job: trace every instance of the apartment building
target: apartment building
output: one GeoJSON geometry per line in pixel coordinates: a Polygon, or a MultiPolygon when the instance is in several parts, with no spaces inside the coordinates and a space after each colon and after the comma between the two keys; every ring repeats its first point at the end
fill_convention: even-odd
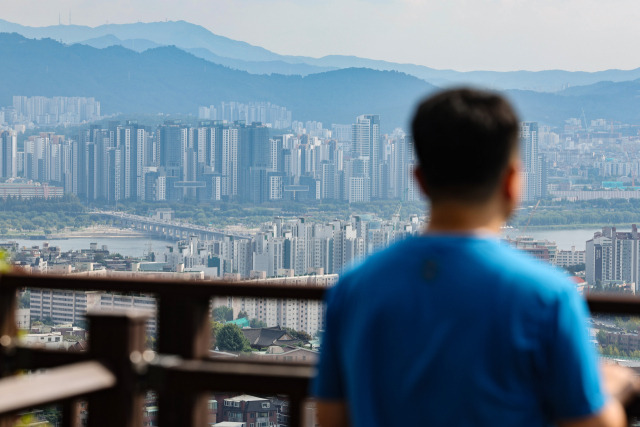
{"type": "MultiPolygon", "coordinates": [[[[250,319],[255,319],[265,322],[268,327],[280,326],[284,328],[290,328],[300,331],[304,331],[313,336],[317,335],[318,331],[324,329],[324,308],[321,301],[301,300],[288,299],[284,300],[263,298],[237,298],[227,297],[214,300],[214,308],[223,304],[234,309],[234,316],[242,311],[246,312],[250,319]]],[[[327,288],[336,284],[339,278],[337,274],[322,274],[318,275],[282,277],[248,281],[251,282],[267,284],[274,283],[299,286],[318,286],[327,288]]]]}
{"type": "Polygon", "coordinates": [[[560,250],[556,252],[555,265],[562,267],[574,266],[585,263],[586,255],[586,251],[575,250],[575,246],[572,246],[571,250],[560,250]]]}
{"type": "Polygon", "coordinates": [[[585,266],[587,282],[593,285],[597,283],[632,283],[637,284],[640,277],[640,237],[638,233],[637,226],[633,224],[630,232],[618,232],[615,227],[604,227],[601,232],[596,232],[593,238],[586,242],[585,266]]]}
{"type": "Polygon", "coordinates": [[[80,321],[84,321],[87,309],[87,296],[86,292],[82,291],[56,290],[34,288],[30,290],[30,318],[33,320],[39,320],[45,318],[49,318],[55,323],[66,323],[75,324],[80,321]]]}
{"type": "Polygon", "coordinates": [[[248,395],[242,395],[225,399],[223,400],[223,421],[234,422],[245,422],[247,427],[269,427],[277,424],[277,412],[275,407],[272,407],[271,400],[248,395]]]}

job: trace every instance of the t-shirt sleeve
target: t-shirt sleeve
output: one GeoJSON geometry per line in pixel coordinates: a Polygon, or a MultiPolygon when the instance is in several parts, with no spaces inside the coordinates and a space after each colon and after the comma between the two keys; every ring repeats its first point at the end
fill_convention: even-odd
{"type": "Polygon", "coordinates": [[[328,291],[325,301],[326,306],[325,331],[322,338],[321,349],[317,374],[312,383],[311,395],[320,399],[331,400],[343,400],[345,396],[343,384],[343,370],[341,366],[339,352],[340,348],[339,341],[340,319],[339,321],[340,312],[338,290],[339,284],[328,291]]]}
{"type": "Polygon", "coordinates": [[[546,406],[549,410],[549,415],[552,421],[573,419],[587,416],[599,412],[604,405],[606,397],[602,389],[597,356],[595,347],[590,341],[587,327],[588,311],[585,301],[572,289],[561,292],[557,303],[556,312],[551,317],[553,323],[548,330],[549,338],[546,348],[547,369],[542,377],[546,406]]]}

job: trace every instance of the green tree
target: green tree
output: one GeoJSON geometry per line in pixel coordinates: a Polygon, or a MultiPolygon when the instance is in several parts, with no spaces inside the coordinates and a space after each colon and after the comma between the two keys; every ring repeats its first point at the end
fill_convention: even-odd
{"type": "Polygon", "coordinates": [[[43,413],[44,418],[50,425],[54,426],[58,425],[61,421],[62,417],[62,413],[59,407],[55,406],[51,406],[53,407],[46,408],[43,413]]]}
{"type": "Polygon", "coordinates": [[[213,310],[213,316],[214,320],[220,322],[224,322],[233,320],[233,309],[229,307],[225,306],[221,306],[216,308],[213,310]]]}
{"type": "Polygon", "coordinates": [[[603,330],[599,330],[596,335],[596,338],[598,342],[601,346],[604,346],[606,342],[606,332],[603,330]]]}
{"type": "Polygon", "coordinates": [[[249,316],[247,312],[243,310],[244,311],[240,311],[237,316],[237,319],[246,318],[247,318],[248,320],[249,316]]]}
{"type": "Polygon", "coordinates": [[[594,287],[594,291],[598,292],[602,292],[603,290],[603,286],[601,282],[602,281],[596,280],[596,283],[594,287]]]}
{"type": "Polygon", "coordinates": [[[20,296],[19,301],[19,308],[29,308],[30,306],[30,292],[31,291],[27,290],[20,296]]]}
{"type": "Polygon", "coordinates": [[[291,328],[285,328],[287,334],[291,336],[292,338],[307,342],[313,339],[311,335],[304,331],[297,331],[291,328]]]}
{"type": "Polygon", "coordinates": [[[210,320],[211,326],[211,338],[212,348],[216,348],[217,335],[221,328],[222,328],[223,324],[214,320],[210,320]]]}
{"type": "Polygon", "coordinates": [[[579,264],[570,266],[568,266],[564,267],[566,271],[570,272],[570,273],[574,274],[578,272],[585,271],[585,267],[586,268],[584,263],[579,264]]]}
{"type": "Polygon", "coordinates": [[[77,320],[73,325],[73,326],[86,330],[88,329],[88,325],[86,320],[77,320]]]}
{"type": "Polygon", "coordinates": [[[231,351],[236,352],[247,351],[251,351],[250,344],[238,326],[234,324],[226,324],[220,328],[216,338],[216,343],[219,350],[224,351],[231,351]]]}
{"type": "Polygon", "coordinates": [[[156,338],[153,334],[147,334],[146,337],[146,344],[148,348],[152,350],[156,350],[157,349],[156,344],[157,339],[156,338]]]}
{"type": "Polygon", "coordinates": [[[100,253],[96,253],[94,256],[94,260],[92,260],[96,263],[103,264],[105,263],[105,258],[104,254],[100,253]]]}
{"type": "Polygon", "coordinates": [[[251,319],[250,320],[250,327],[253,328],[266,328],[267,326],[267,324],[265,322],[255,318],[251,319]]]}

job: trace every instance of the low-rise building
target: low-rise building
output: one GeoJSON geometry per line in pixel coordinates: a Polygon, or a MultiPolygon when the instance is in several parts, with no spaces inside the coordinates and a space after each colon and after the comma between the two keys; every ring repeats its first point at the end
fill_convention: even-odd
{"type": "Polygon", "coordinates": [[[63,341],[63,337],[61,333],[42,333],[40,334],[28,334],[21,337],[21,341],[26,344],[32,346],[41,347],[51,349],[59,349],[62,345],[63,341]]]}
{"type": "Polygon", "coordinates": [[[9,197],[22,199],[45,198],[43,199],[58,198],[62,198],[64,195],[64,188],[62,187],[52,186],[28,181],[26,182],[12,182],[0,183],[0,198],[5,199],[9,197]]]}
{"type": "Polygon", "coordinates": [[[241,395],[234,397],[224,399],[223,412],[223,421],[239,423],[246,423],[247,426],[262,427],[267,427],[276,425],[277,421],[277,415],[275,407],[272,407],[271,400],[248,395],[241,395]]]}
{"type": "Polygon", "coordinates": [[[49,317],[53,322],[58,324],[63,323],[76,324],[80,321],[84,321],[87,309],[87,299],[86,292],[82,291],[39,289],[34,288],[30,290],[30,318],[36,320],[41,320],[49,317]]]}
{"type": "Polygon", "coordinates": [[[517,236],[515,239],[507,238],[505,242],[516,248],[526,252],[532,256],[541,260],[552,263],[555,263],[557,251],[557,243],[545,240],[535,239],[530,236],[517,236]]]}
{"type": "Polygon", "coordinates": [[[134,309],[145,313],[150,316],[147,322],[147,330],[154,335],[157,331],[157,322],[156,318],[157,302],[155,297],[143,294],[133,295],[126,295],[97,291],[86,292],[87,309],[91,311],[121,311],[134,309]]]}
{"type": "Polygon", "coordinates": [[[16,310],[16,324],[18,329],[29,330],[31,325],[30,310],[29,308],[23,308],[16,310]]]}
{"type": "Polygon", "coordinates": [[[300,343],[300,340],[295,339],[289,335],[286,331],[277,326],[276,327],[266,328],[243,328],[242,333],[248,341],[251,347],[259,349],[273,346],[288,345],[300,343]]]}
{"type": "Polygon", "coordinates": [[[606,332],[606,339],[605,346],[610,346],[617,347],[618,350],[630,353],[637,350],[640,350],[640,335],[636,333],[626,333],[606,332]]]}
{"type": "Polygon", "coordinates": [[[252,355],[270,360],[293,362],[305,362],[315,364],[318,360],[319,356],[319,352],[317,351],[299,347],[292,347],[270,346],[265,353],[252,353],[252,355]]]}
{"type": "MultiPolygon", "coordinates": [[[[321,301],[308,300],[278,299],[243,297],[214,298],[213,308],[223,305],[233,308],[234,317],[242,311],[246,312],[250,319],[256,319],[265,323],[269,327],[291,328],[297,331],[303,331],[313,336],[317,335],[318,331],[324,329],[324,307],[321,301]]],[[[339,276],[335,274],[325,274],[321,275],[291,276],[248,281],[252,283],[268,284],[270,283],[301,286],[314,286],[326,288],[332,287],[337,283],[339,276]]]]}
{"type": "Polygon", "coordinates": [[[571,250],[559,250],[556,254],[555,263],[557,266],[564,267],[573,266],[581,264],[585,264],[585,257],[586,251],[576,250],[575,246],[571,246],[571,250]]]}

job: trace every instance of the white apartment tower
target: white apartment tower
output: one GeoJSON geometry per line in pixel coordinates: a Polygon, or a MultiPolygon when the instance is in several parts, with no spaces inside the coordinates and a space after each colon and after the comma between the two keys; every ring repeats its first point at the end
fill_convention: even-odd
{"type": "Polygon", "coordinates": [[[351,150],[353,159],[359,159],[366,160],[369,166],[367,175],[361,177],[369,179],[369,198],[377,198],[381,197],[381,177],[380,170],[382,150],[381,146],[380,129],[380,115],[362,115],[357,117],[356,123],[352,125],[352,143],[351,150]]]}
{"type": "Polygon", "coordinates": [[[634,223],[630,232],[617,232],[615,227],[604,227],[601,232],[596,232],[593,238],[586,242],[585,266],[586,270],[586,280],[590,285],[613,283],[633,283],[637,285],[640,278],[640,236],[634,223]]]}
{"type": "Polygon", "coordinates": [[[520,127],[521,155],[523,168],[522,191],[522,201],[532,201],[537,200],[546,196],[546,171],[544,158],[538,152],[538,122],[521,122],[520,127]]]}
{"type": "Polygon", "coordinates": [[[13,131],[0,131],[0,177],[7,178],[17,177],[17,134],[13,131]]]}

